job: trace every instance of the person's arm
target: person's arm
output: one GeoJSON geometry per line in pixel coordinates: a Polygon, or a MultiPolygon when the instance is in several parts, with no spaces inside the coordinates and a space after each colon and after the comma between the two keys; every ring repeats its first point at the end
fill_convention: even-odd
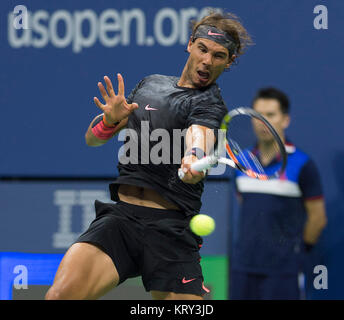
{"type": "Polygon", "coordinates": [[[127,125],[128,117],[139,106],[135,103],[128,103],[124,95],[124,82],[122,77],[119,73],[117,76],[118,82],[118,94],[116,95],[113,88],[111,80],[106,76],[104,78],[106,85],[106,89],[100,81],[98,84],[99,90],[106,104],[102,104],[97,97],[94,97],[95,104],[103,111],[102,115],[95,117],[89,126],[85,136],[86,144],[90,146],[99,146],[104,144],[123,128],[127,125]]]}
{"type": "Polygon", "coordinates": [[[200,125],[191,125],[188,129],[186,135],[186,150],[185,155],[182,161],[181,167],[185,175],[182,181],[186,183],[195,184],[202,180],[205,176],[204,172],[199,172],[194,170],[190,167],[192,163],[198,160],[204,155],[209,155],[210,150],[212,150],[214,146],[215,142],[215,136],[212,130],[207,127],[200,125]]]}
{"type": "Polygon", "coordinates": [[[317,241],[322,231],[325,227],[327,223],[327,219],[326,215],[325,206],[323,198],[318,198],[320,199],[305,200],[304,203],[306,209],[307,215],[307,219],[305,224],[303,238],[306,246],[312,247],[317,241]]]}
{"type": "MultiPolygon", "coordinates": [[[[100,146],[104,144],[126,126],[128,119],[128,118],[123,119],[119,124],[115,126],[114,130],[110,130],[112,131],[112,136],[107,139],[101,139],[96,136],[93,132],[92,130],[94,130],[93,128],[101,121],[103,121],[103,114],[99,115],[94,118],[89,126],[87,131],[85,135],[85,140],[87,145],[97,147],[95,146],[100,146]]],[[[106,126],[105,123],[104,126],[106,126]]]]}
{"type": "Polygon", "coordinates": [[[304,200],[303,201],[306,211],[307,216],[304,228],[303,238],[306,251],[310,251],[315,243],[317,242],[320,235],[322,231],[325,227],[327,223],[326,213],[324,199],[322,188],[320,175],[316,165],[311,159],[305,163],[300,173],[299,180],[299,184],[302,191],[304,200]]]}

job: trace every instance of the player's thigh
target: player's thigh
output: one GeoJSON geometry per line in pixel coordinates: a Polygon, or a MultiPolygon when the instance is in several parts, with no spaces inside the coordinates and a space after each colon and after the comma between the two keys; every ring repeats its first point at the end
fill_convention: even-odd
{"type": "Polygon", "coordinates": [[[64,256],[56,273],[53,285],[49,290],[45,299],[96,299],[103,295],[118,284],[119,280],[119,275],[113,262],[109,256],[96,246],[88,243],[74,243],[64,256]]]}
{"type": "Polygon", "coordinates": [[[156,300],[203,300],[204,298],[202,296],[194,294],[184,293],[180,293],[168,292],[152,290],[151,293],[153,299],[156,300]]]}

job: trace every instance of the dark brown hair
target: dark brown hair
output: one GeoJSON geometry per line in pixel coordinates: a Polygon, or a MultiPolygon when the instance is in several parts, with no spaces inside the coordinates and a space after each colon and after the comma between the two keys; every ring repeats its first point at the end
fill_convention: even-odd
{"type": "Polygon", "coordinates": [[[237,16],[231,13],[226,13],[215,11],[210,11],[208,15],[204,17],[199,21],[191,21],[192,33],[192,39],[195,32],[200,25],[207,25],[215,27],[223,31],[228,33],[233,39],[237,47],[235,54],[237,57],[243,54],[245,50],[248,46],[253,44],[251,38],[246,29],[245,29],[237,16]]]}
{"type": "Polygon", "coordinates": [[[263,88],[259,90],[253,100],[252,105],[253,106],[257,99],[274,99],[278,101],[280,105],[280,109],[282,113],[287,114],[289,114],[290,108],[290,103],[288,97],[285,93],[278,89],[273,87],[266,87],[268,88],[263,88]]]}

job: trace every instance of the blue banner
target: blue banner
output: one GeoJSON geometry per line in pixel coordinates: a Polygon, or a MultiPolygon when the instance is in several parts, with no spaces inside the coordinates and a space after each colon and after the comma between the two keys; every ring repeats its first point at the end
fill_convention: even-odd
{"type": "MultiPolygon", "coordinates": [[[[82,232],[86,230],[95,217],[94,203],[95,199],[105,202],[112,202],[109,197],[108,182],[9,182],[0,184],[0,205],[2,216],[2,221],[0,225],[0,251],[47,253],[64,253],[82,232]]],[[[228,251],[229,221],[229,216],[231,201],[231,186],[226,179],[221,182],[210,181],[205,184],[205,192],[202,198],[203,203],[202,212],[212,216],[217,224],[215,232],[205,238],[201,253],[207,255],[226,255],[228,251]]]]}

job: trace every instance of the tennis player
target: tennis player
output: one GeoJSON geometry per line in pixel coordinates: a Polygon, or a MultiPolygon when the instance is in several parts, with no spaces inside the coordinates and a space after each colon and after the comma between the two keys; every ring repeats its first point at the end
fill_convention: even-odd
{"type": "MultiPolygon", "coordinates": [[[[145,290],[151,292],[153,299],[201,299],[208,290],[204,287],[199,251],[203,240],[192,233],[188,227],[191,217],[200,211],[204,174],[190,169],[190,164],[202,157],[213,147],[216,140],[216,132],[227,109],[215,81],[233,62],[243,51],[250,38],[243,26],[234,15],[213,12],[193,25],[192,34],[187,46],[189,56],[180,77],[157,75],[148,76],[139,82],[126,100],[124,93],[124,81],[122,75],[117,74],[118,90],[116,95],[111,81],[108,77],[104,77],[106,89],[102,83],[97,83],[105,104],[95,97],[94,102],[104,112],[92,121],[86,133],[86,143],[91,146],[99,146],[105,143],[124,127],[136,131],[138,139],[138,164],[128,163],[118,163],[119,176],[110,186],[111,199],[117,203],[95,202],[96,218],[86,232],[82,234],[66,253],[57,271],[53,285],[46,295],[46,299],[97,299],[129,278],[141,276],[145,290]],[[149,132],[159,128],[167,130],[172,135],[173,129],[187,129],[185,140],[186,150],[181,162],[154,164],[150,161],[146,164],[142,163],[141,153],[148,150],[141,150],[142,141],[146,143],[150,152],[157,142],[150,141],[141,128],[142,121],[149,121],[149,132]],[[214,130],[214,139],[204,139],[210,128],[214,130]],[[179,167],[186,173],[183,182],[178,178],[179,167]],[[214,142],[208,145],[206,141],[214,142]]],[[[175,148],[180,146],[171,144],[171,160],[175,148]]]]}

